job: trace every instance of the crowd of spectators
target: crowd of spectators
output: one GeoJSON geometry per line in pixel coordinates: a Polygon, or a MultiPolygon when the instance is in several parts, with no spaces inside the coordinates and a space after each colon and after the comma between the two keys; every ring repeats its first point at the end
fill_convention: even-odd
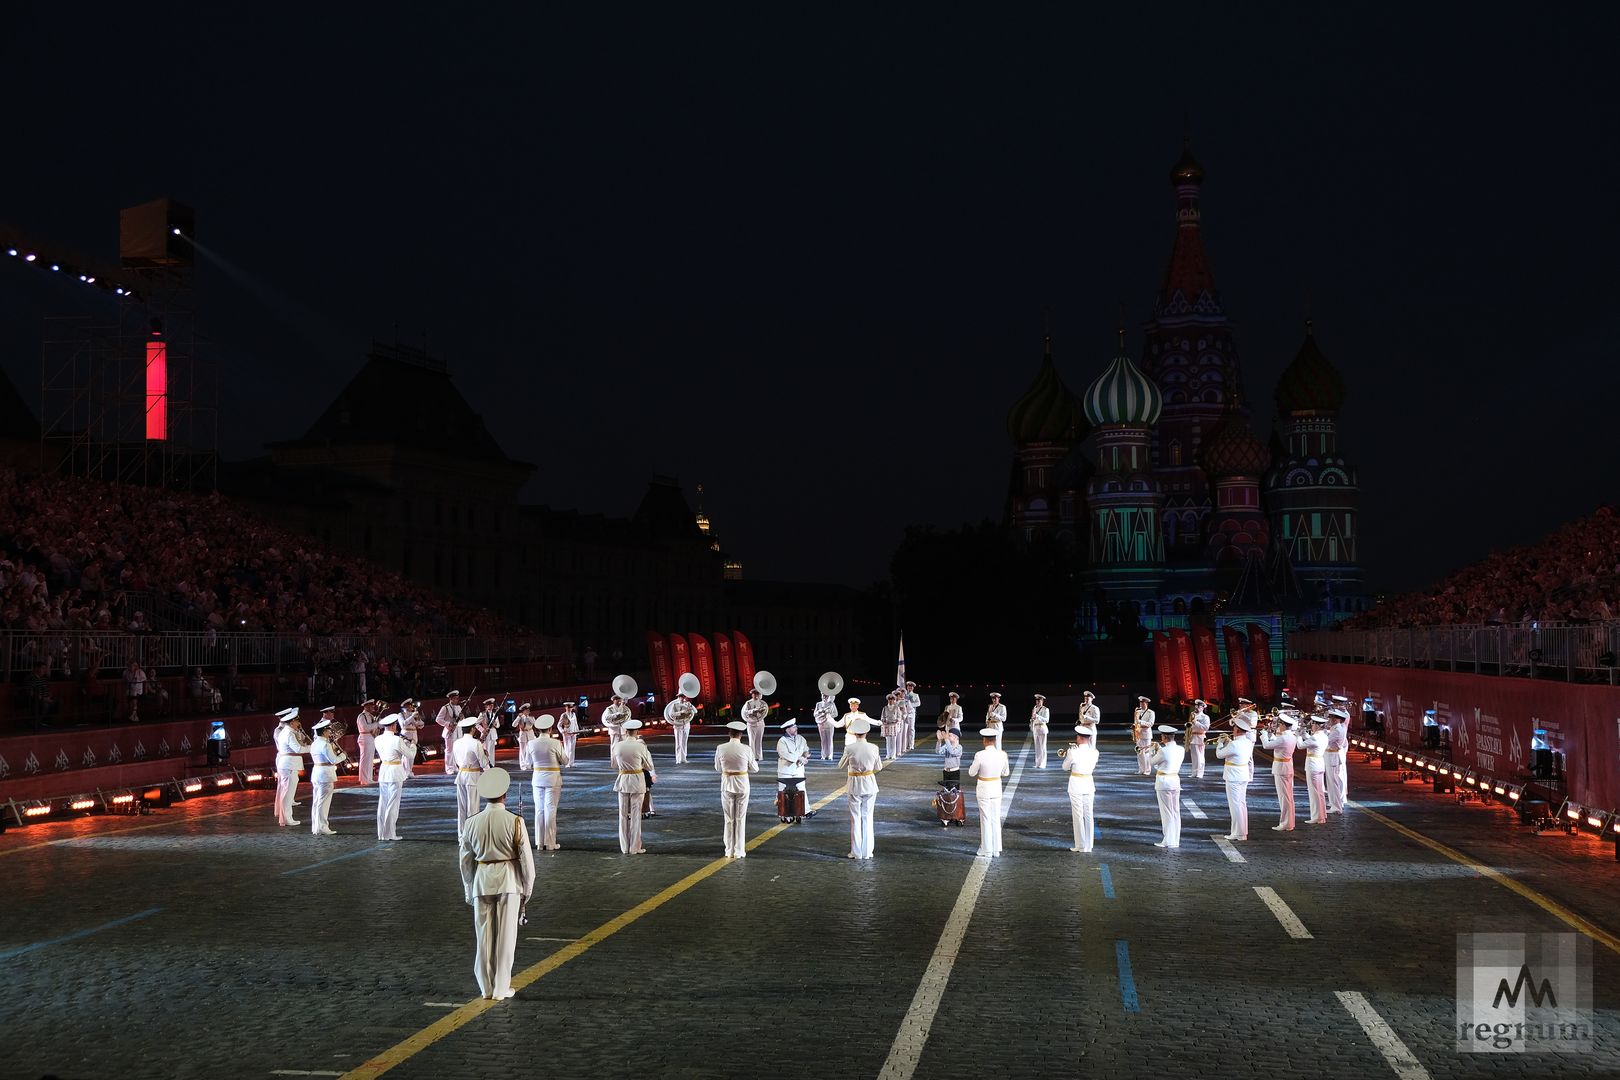
{"type": "Polygon", "coordinates": [[[1343,624],[1348,630],[1474,624],[1517,624],[1532,621],[1551,623],[1606,623],[1620,618],[1620,513],[1606,505],[1590,515],[1563,526],[1538,543],[1494,553],[1482,561],[1454,573],[1433,588],[1392,597],[1343,624]]]}
{"type": "Polygon", "coordinates": [[[265,521],[217,494],[195,494],[0,469],[0,627],[31,631],[150,631],[155,621],[130,598],[156,597],[213,631],[261,631],[313,637],[342,634],[387,636],[516,635],[489,612],[461,605],[364,560],[333,553],[308,539],[265,521]]]}

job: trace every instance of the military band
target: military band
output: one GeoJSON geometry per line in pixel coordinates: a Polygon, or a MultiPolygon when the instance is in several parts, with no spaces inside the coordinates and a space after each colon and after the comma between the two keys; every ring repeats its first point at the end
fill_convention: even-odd
{"type": "Polygon", "coordinates": [[[1185,751],[1175,740],[1178,730],[1170,725],[1159,725],[1155,728],[1160,741],[1149,760],[1155,774],[1155,786],[1161,820],[1162,838],[1154,846],[1170,849],[1179,848],[1181,826],[1180,809],[1180,771],[1185,751]]]}
{"type": "Polygon", "coordinates": [[[1094,772],[1100,755],[1094,743],[1097,730],[1092,724],[1082,723],[1075,726],[1076,742],[1063,756],[1062,767],[1068,775],[1067,787],[1074,833],[1074,845],[1070,850],[1076,852],[1091,852],[1094,840],[1094,799],[1095,791],[1094,772]]]}
{"type": "Polygon", "coordinates": [[[1186,751],[1193,768],[1192,776],[1196,779],[1202,779],[1205,771],[1206,738],[1211,725],[1211,720],[1207,713],[1207,703],[1200,698],[1193,702],[1193,709],[1188,722],[1188,735],[1186,751]]]}
{"type": "Polygon", "coordinates": [[[1279,823],[1271,828],[1275,831],[1291,831],[1295,830],[1294,771],[1293,760],[1297,745],[1297,719],[1290,714],[1281,714],[1260,736],[1260,745],[1272,755],[1272,774],[1279,803],[1279,823]]]}
{"type": "Polygon", "coordinates": [[[723,839],[726,858],[746,858],[746,825],[747,807],[751,790],[750,774],[758,771],[758,761],[749,745],[742,742],[742,736],[749,731],[750,724],[733,720],[726,725],[730,737],[715,750],[714,767],[721,778],[721,799],[723,815],[723,839]]]}
{"type": "Polygon", "coordinates": [[[340,765],[349,758],[333,738],[341,738],[341,728],[334,728],[335,706],[325,706],[321,712],[321,719],[312,727],[315,737],[310,747],[312,796],[311,815],[311,831],[313,835],[337,835],[329,826],[329,814],[340,765]]]}
{"type": "Polygon", "coordinates": [[[519,758],[520,766],[530,769],[532,794],[534,801],[534,841],[540,851],[561,850],[557,838],[557,814],[562,788],[562,771],[566,764],[566,753],[561,742],[552,735],[556,720],[550,715],[543,715],[533,722],[533,736],[520,750],[519,758]]]}
{"type": "Polygon", "coordinates": [[[819,733],[821,745],[820,759],[825,762],[834,760],[835,737],[838,715],[834,694],[823,692],[812,713],[819,733]]]}
{"type": "Polygon", "coordinates": [[[1034,705],[1031,713],[1030,722],[1033,744],[1033,754],[1036,769],[1045,769],[1047,765],[1047,749],[1050,715],[1044,694],[1036,693],[1034,697],[1034,705]]]}
{"type": "Polygon", "coordinates": [[[756,761],[762,760],[764,741],[764,729],[769,710],[760,690],[756,688],[751,690],[748,701],[741,708],[741,718],[746,727],[748,743],[756,761]]]}
{"type": "Polygon", "coordinates": [[[997,749],[1001,748],[1002,738],[1006,725],[1007,711],[1001,700],[1002,695],[998,692],[990,692],[990,703],[987,709],[985,726],[994,729],[996,733],[995,738],[997,749]]]}

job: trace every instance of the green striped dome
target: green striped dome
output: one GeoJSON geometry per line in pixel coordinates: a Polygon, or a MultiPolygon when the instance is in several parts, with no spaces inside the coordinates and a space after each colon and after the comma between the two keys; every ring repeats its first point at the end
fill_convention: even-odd
{"type": "Polygon", "coordinates": [[[1153,426],[1159,419],[1162,407],[1162,395],[1156,383],[1140,371],[1123,351],[1099,378],[1090,385],[1082,399],[1085,415],[1093,425],[1127,424],[1137,426],[1153,426]]]}

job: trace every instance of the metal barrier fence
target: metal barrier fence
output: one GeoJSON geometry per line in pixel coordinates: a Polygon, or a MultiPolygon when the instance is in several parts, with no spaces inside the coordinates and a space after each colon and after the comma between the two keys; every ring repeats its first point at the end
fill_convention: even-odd
{"type": "Polygon", "coordinates": [[[1293,658],[1535,678],[1551,678],[1577,682],[1620,684],[1616,660],[1620,650],[1620,623],[1580,624],[1535,622],[1509,625],[1464,625],[1366,630],[1297,631],[1288,637],[1288,653],[1293,658]]]}

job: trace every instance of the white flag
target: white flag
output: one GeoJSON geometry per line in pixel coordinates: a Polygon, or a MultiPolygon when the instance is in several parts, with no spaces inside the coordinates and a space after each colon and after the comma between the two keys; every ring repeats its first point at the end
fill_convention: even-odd
{"type": "Polygon", "coordinates": [[[897,678],[896,685],[900,688],[904,688],[906,681],[906,664],[903,639],[903,632],[900,637],[897,665],[897,678]]]}

